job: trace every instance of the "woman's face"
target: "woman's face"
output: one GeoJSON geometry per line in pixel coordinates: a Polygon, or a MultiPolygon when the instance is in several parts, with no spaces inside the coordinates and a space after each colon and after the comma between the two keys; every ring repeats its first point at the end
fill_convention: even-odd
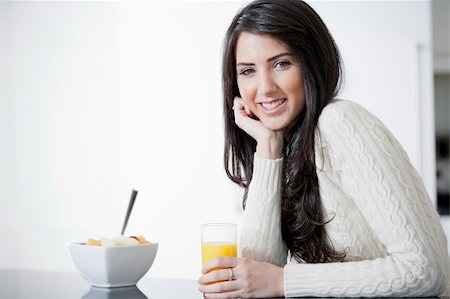
{"type": "Polygon", "coordinates": [[[300,64],[294,53],[287,45],[267,34],[254,34],[243,32],[238,39],[236,49],[236,60],[237,82],[241,97],[251,111],[262,123],[267,128],[273,130],[279,130],[284,129],[293,124],[305,106],[305,99],[303,77],[300,64]]]}

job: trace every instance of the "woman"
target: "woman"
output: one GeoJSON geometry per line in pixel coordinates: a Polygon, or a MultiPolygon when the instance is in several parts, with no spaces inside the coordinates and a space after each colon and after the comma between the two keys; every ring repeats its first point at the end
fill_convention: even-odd
{"type": "Polygon", "coordinates": [[[236,15],[227,31],[223,59],[223,79],[225,126],[225,170],[232,181],[245,188],[243,220],[240,237],[240,258],[222,257],[205,264],[199,282],[199,290],[208,298],[323,296],[434,296],[449,293],[449,259],[446,240],[441,225],[421,180],[398,142],[377,118],[355,103],[335,99],[339,86],[341,72],[340,55],[332,37],[318,15],[306,3],[294,0],[252,2],[236,15]]]}

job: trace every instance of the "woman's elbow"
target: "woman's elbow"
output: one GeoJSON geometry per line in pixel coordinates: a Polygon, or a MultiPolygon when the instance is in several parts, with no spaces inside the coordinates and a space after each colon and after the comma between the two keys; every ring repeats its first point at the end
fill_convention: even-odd
{"type": "Polygon", "coordinates": [[[434,267],[428,267],[422,270],[420,274],[415,279],[416,282],[412,288],[411,296],[415,296],[432,297],[441,295],[446,289],[448,279],[437,265],[434,267]]]}

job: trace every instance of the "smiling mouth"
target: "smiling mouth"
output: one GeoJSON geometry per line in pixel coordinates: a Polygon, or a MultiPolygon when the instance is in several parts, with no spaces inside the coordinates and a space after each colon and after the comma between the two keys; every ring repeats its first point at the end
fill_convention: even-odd
{"type": "Polygon", "coordinates": [[[283,104],[286,100],[286,98],[283,98],[278,100],[270,102],[266,102],[260,103],[263,108],[268,111],[276,109],[279,106],[283,104]]]}

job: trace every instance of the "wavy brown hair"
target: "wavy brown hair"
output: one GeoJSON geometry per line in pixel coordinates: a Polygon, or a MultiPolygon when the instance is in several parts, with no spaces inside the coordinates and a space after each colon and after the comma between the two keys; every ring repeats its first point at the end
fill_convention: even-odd
{"type": "Polygon", "coordinates": [[[297,0],[278,0],[265,1],[253,1],[241,10],[234,18],[226,32],[222,64],[223,102],[225,129],[224,164],[226,173],[231,180],[245,189],[243,207],[245,206],[249,185],[252,179],[254,154],[256,150],[256,141],[237,126],[234,121],[233,100],[235,96],[240,96],[237,83],[235,58],[237,41],[242,31],[254,34],[269,34],[289,46],[299,60],[303,75],[305,95],[305,107],[288,133],[284,147],[284,175],[282,183],[282,207],[281,228],[283,238],[292,256],[298,261],[304,261],[312,263],[342,261],[345,253],[335,251],[328,239],[324,226],[327,222],[324,218],[315,163],[314,138],[319,116],[324,107],[334,99],[340,88],[342,70],[339,51],[329,31],[317,13],[305,2],[297,0]]]}

